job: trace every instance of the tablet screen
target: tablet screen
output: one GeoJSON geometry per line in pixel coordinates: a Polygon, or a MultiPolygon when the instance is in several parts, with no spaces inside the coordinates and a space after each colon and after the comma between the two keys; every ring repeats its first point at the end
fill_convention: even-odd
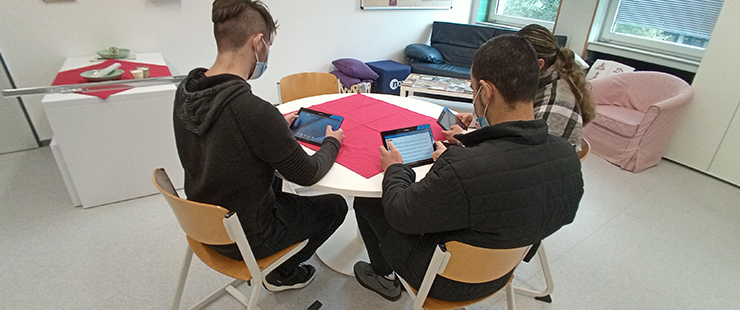
{"type": "Polygon", "coordinates": [[[430,124],[423,125],[382,132],[381,134],[384,145],[387,149],[387,143],[392,142],[402,155],[403,163],[412,166],[417,166],[433,162],[431,155],[434,151],[434,141],[430,124]]]}
{"type": "Polygon", "coordinates": [[[446,107],[444,107],[443,110],[437,120],[437,123],[445,130],[450,130],[452,126],[457,124],[463,129],[468,129],[457,116],[450,110],[446,107]]]}
{"type": "Polygon", "coordinates": [[[343,117],[313,110],[305,108],[300,108],[298,117],[291,126],[291,129],[296,139],[316,145],[321,145],[325,137],[326,129],[326,125],[331,125],[333,130],[338,130],[343,120],[343,117]]]}

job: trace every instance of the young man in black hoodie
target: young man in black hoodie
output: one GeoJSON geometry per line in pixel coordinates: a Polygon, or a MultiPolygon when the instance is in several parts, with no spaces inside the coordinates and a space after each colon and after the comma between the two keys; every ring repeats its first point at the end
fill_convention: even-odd
{"type": "MultiPolygon", "coordinates": [[[[247,80],[257,78],[266,70],[269,51],[277,27],[266,6],[261,1],[239,0],[217,0],[213,2],[212,17],[218,50],[217,60],[210,69],[196,68],[179,84],[174,103],[173,120],[178,153],[185,172],[185,192],[189,200],[219,205],[238,215],[254,254],[258,259],[275,253],[294,243],[309,239],[307,246],[267,276],[265,286],[270,291],[303,288],[314,278],[315,268],[302,263],[312,256],[315,251],[343,223],[347,210],[346,201],[339,195],[304,197],[281,192],[278,186],[274,186],[276,169],[286,179],[301,185],[313,185],[326,174],[334,162],[344,138],[343,130],[332,131],[328,126],[321,149],[311,156],[307,155],[295,139],[288,125],[297,117],[294,113],[283,117],[272,105],[253,94],[247,80]]],[[[235,244],[210,246],[220,253],[235,259],[243,259],[235,244]]]]}
{"type": "MultiPolygon", "coordinates": [[[[538,65],[535,51],[526,39],[511,35],[502,35],[488,41],[479,48],[473,59],[471,75],[474,94],[474,120],[483,128],[455,136],[465,147],[452,146],[447,150],[439,141],[433,157],[435,162],[424,179],[416,183],[414,170],[403,164],[401,154],[389,143],[390,150],[381,149],[381,165],[384,171],[382,199],[355,199],[354,206],[360,232],[368,251],[370,262],[357,262],[354,267],[355,278],[363,286],[390,300],[398,300],[401,296],[400,284],[394,273],[402,276],[412,287],[419,288],[436,246],[453,240],[480,247],[499,249],[515,248],[535,244],[573,220],[583,192],[583,183],[579,158],[571,144],[563,138],[550,135],[545,120],[534,120],[533,103],[538,84],[538,65]]],[[[458,282],[440,276],[436,277],[429,293],[430,297],[451,301],[471,300],[488,296],[506,285],[513,271],[491,282],[472,284],[458,282]]]]}

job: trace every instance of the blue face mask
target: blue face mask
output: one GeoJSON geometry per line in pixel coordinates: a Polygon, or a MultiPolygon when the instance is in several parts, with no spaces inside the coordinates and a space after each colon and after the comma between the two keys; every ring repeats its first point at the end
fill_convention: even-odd
{"type": "Polygon", "coordinates": [[[255,50],[255,55],[257,60],[255,68],[252,74],[249,78],[249,80],[253,80],[257,79],[262,76],[262,74],[266,71],[267,67],[267,58],[269,58],[269,48],[265,42],[263,38],[262,41],[263,43],[267,49],[267,54],[265,62],[260,62],[256,51],[255,50]]]}
{"type": "Polygon", "coordinates": [[[486,118],[485,119],[485,115],[487,111],[488,105],[485,106],[483,116],[478,116],[476,112],[475,105],[475,101],[480,93],[480,87],[478,93],[474,96],[473,101],[473,123],[468,127],[477,128],[481,128],[489,126],[489,124],[486,118]]]}

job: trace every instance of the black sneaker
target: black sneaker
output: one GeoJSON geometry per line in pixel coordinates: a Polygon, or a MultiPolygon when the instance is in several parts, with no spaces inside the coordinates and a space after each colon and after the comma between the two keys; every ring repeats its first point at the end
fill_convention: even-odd
{"type": "Polygon", "coordinates": [[[313,279],[315,275],[315,269],[313,266],[306,264],[301,264],[294,269],[290,275],[283,276],[276,270],[273,271],[264,278],[263,284],[267,290],[274,292],[302,288],[308,285],[313,279]]]}
{"type": "Polygon", "coordinates": [[[396,301],[400,299],[401,295],[401,287],[399,279],[389,280],[382,276],[375,274],[371,264],[360,261],[354,265],[354,271],[355,277],[360,284],[364,287],[377,293],[383,297],[391,301],[396,301]]]}

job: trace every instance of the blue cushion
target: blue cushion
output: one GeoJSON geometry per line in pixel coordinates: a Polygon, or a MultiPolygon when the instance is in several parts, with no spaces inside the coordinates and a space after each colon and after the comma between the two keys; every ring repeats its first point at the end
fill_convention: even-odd
{"type": "Polygon", "coordinates": [[[435,64],[419,62],[411,62],[411,72],[432,75],[441,76],[445,76],[464,79],[470,79],[470,67],[463,67],[446,64],[435,64]]]}
{"type": "Polygon", "coordinates": [[[424,44],[420,44],[411,44],[407,45],[404,51],[406,58],[413,62],[425,62],[438,64],[443,62],[444,60],[441,53],[435,48],[431,46],[424,44]]]}
{"type": "Polygon", "coordinates": [[[360,79],[377,79],[378,77],[377,73],[374,71],[363,62],[359,60],[350,58],[342,58],[342,59],[333,60],[332,64],[340,71],[348,76],[360,79]]]}

